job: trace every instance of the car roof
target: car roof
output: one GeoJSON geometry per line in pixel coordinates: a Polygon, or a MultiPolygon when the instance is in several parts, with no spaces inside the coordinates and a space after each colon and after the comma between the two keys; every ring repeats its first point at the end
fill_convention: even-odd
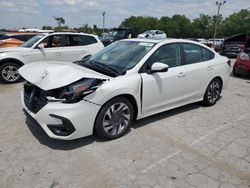
{"type": "Polygon", "coordinates": [[[49,35],[77,35],[75,34],[80,35],[84,35],[93,36],[97,36],[95,35],[81,32],[80,33],[76,32],[54,32],[52,33],[46,33],[49,35]]]}
{"type": "Polygon", "coordinates": [[[158,44],[158,43],[165,42],[173,43],[174,42],[184,42],[198,44],[200,45],[200,43],[198,43],[198,42],[186,39],[181,39],[171,38],[161,39],[157,39],[141,38],[133,38],[129,39],[125,39],[121,41],[130,41],[145,42],[150,42],[158,44]]]}

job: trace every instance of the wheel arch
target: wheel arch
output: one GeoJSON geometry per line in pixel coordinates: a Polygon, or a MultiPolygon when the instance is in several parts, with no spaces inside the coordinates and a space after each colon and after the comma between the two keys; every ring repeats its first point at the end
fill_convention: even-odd
{"type": "MultiPolygon", "coordinates": [[[[103,106],[110,101],[114,99],[119,97],[123,97],[129,100],[131,103],[133,107],[134,111],[134,119],[135,121],[138,115],[138,109],[139,111],[138,106],[136,99],[132,94],[125,93],[123,94],[119,94],[110,98],[110,99],[105,102],[102,106],[103,106]]],[[[99,112],[101,109],[97,112],[99,113],[99,112]]]]}
{"type": "Polygon", "coordinates": [[[25,64],[21,61],[15,58],[6,58],[1,60],[0,61],[0,66],[4,64],[5,63],[9,62],[13,63],[17,63],[20,67],[24,65],[25,64]]]}
{"type": "Polygon", "coordinates": [[[221,85],[222,83],[221,88],[223,88],[223,79],[219,76],[217,76],[213,78],[209,83],[213,80],[216,79],[218,79],[221,83],[221,85]]]}
{"type": "Polygon", "coordinates": [[[96,131],[96,127],[95,124],[96,126],[97,117],[101,110],[104,105],[110,101],[114,99],[119,97],[123,97],[129,100],[129,102],[130,100],[134,110],[134,115],[133,119],[136,120],[138,115],[138,105],[134,96],[130,94],[124,93],[125,94],[120,94],[113,97],[106,101],[99,110],[96,116],[94,123],[93,130],[94,135],[96,131]]]}

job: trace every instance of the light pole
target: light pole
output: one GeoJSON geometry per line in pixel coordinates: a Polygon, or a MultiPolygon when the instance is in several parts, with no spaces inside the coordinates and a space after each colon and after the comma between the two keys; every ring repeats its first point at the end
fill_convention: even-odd
{"type": "Polygon", "coordinates": [[[218,19],[221,7],[227,2],[224,0],[225,1],[219,2],[217,0],[216,5],[218,8],[217,14],[215,22],[215,28],[213,41],[213,45],[214,47],[216,35],[217,33],[218,19]]]}
{"type": "Polygon", "coordinates": [[[105,30],[105,16],[106,12],[105,11],[102,13],[103,17],[103,34],[105,30]]]}

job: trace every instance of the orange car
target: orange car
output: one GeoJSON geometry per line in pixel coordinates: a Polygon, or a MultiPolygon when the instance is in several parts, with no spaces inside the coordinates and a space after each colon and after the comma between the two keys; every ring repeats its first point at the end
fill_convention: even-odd
{"type": "Polygon", "coordinates": [[[22,44],[34,36],[38,34],[39,33],[25,33],[17,32],[13,33],[13,32],[11,33],[7,33],[1,36],[0,37],[0,48],[9,47],[14,47],[22,45],[22,44]]]}

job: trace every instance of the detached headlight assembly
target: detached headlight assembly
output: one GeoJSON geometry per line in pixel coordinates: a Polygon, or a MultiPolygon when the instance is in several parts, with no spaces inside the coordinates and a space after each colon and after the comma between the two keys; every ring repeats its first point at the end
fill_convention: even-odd
{"type": "Polygon", "coordinates": [[[67,86],[61,94],[60,97],[62,99],[64,99],[63,103],[76,103],[83,99],[83,97],[84,97],[89,94],[94,92],[97,88],[100,81],[96,79],[86,79],[79,81],[68,86],[67,86]]]}

